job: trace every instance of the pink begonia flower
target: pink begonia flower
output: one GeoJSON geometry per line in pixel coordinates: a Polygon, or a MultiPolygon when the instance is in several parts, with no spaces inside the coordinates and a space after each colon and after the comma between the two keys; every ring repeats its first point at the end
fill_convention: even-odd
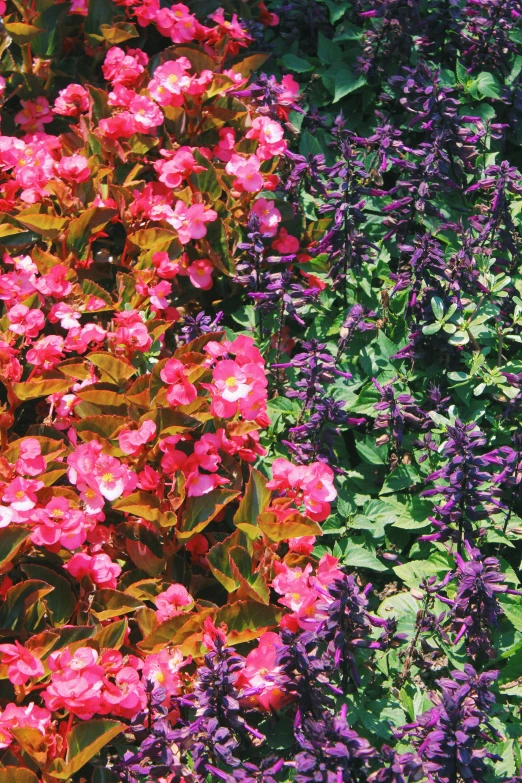
{"type": "Polygon", "coordinates": [[[61,115],[75,117],[88,111],[90,106],[89,99],[89,93],[85,88],[78,84],[69,84],[67,87],[59,92],[54,104],[54,112],[61,115]]]}
{"type": "Polygon", "coordinates": [[[118,314],[114,319],[114,322],[117,326],[115,337],[118,344],[122,344],[130,349],[145,352],[149,349],[152,344],[152,338],[149,334],[146,326],[143,322],[140,313],[134,310],[129,310],[118,314]]]}
{"type": "Polygon", "coordinates": [[[28,438],[21,440],[19,456],[15,464],[16,473],[25,475],[34,476],[38,475],[44,471],[46,467],[46,463],[44,458],[41,454],[41,449],[40,442],[35,438],[28,438]]]}
{"type": "Polygon", "coordinates": [[[34,728],[44,735],[50,726],[52,718],[51,712],[47,709],[36,706],[33,701],[27,705],[20,707],[13,703],[8,703],[3,712],[0,712],[0,748],[5,748],[9,746],[14,739],[10,729],[17,728],[34,728]]]}
{"type": "Polygon", "coordinates": [[[166,252],[159,251],[152,255],[152,262],[157,271],[159,277],[168,279],[172,279],[180,273],[183,274],[185,270],[180,270],[180,259],[171,260],[166,252]]]}
{"type": "Polygon", "coordinates": [[[39,96],[32,100],[21,100],[22,110],[15,115],[14,121],[21,126],[26,133],[35,132],[44,132],[44,125],[53,121],[53,114],[48,100],[44,96],[39,96]]]}
{"type": "Polygon", "coordinates": [[[236,681],[236,688],[243,690],[253,689],[254,693],[241,699],[248,706],[259,706],[268,713],[271,709],[279,709],[293,697],[288,696],[281,684],[277,682],[278,677],[282,672],[282,666],[277,663],[278,654],[282,644],[281,637],[273,632],[266,632],[259,638],[258,647],[250,651],[246,657],[244,666],[241,670],[236,681]]]}
{"type": "Polygon", "coordinates": [[[166,394],[169,404],[174,406],[179,405],[187,405],[196,399],[197,395],[196,387],[188,381],[185,372],[185,368],[181,361],[174,359],[169,359],[163,368],[160,372],[160,377],[168,386],[166,394]]]}
{"type": "Polygon", "coordinates": [[[189,207],[179,199],[176,203],[172,217],[166,220],[177,230],[180,241],[185,244],[192,239],[201,239],[207,234],[206,223],[215,221],[218,216],[214,210],[207,208],[202,204],[195,204],[189,207]]]}
{"type": "Polygon", "coordinates": [[[135,132],[135,125],[133,116],[130,112],[125,111],[108,118],[101,119],[98,124],[98,130],[100,134],[110,139],[118,140],[124,138],[130,138],[135,132]]]}
{"type": "Polygon", "coordinates": [[[220,160],[227,163],[230,161],[234,152],[235,142],[235,130],[231,128],[226,127],[219,130],[219,134],[220,140],[217,145],[213,148],[213,155],[220,160]]]}
{"type": "Polygon", "coordinates": [[[163,123],[165,119],[163,113],[157,105],[151,99],[144,96],[137,96],[130,101],[129,109],[133,116],[135,125],[138,132],[146,133],[152,129],[157,127],[163,123]]]}
{"type": "Polygon", "coordinates": [[[147,292],[150,297],[151,307],[156,310],[167,310],[169,303],[167,297],[172,293],[172,286],[166,279],[155,285],[147,287],[147,292]]]}
{"type": "Polygon", "coordinates": [[[66,265],[59,264],[51,268],[49,272],[38,280],[35,285],[39,292],[47,296],[52,296],[57,299],[67,296],[72,290],[72,283],[66,279],[69,269],[66,265]]]}
{"type": "Polygon", "coordinates": [[[72,183],[79,183],[84,182],[89,179],[91,175],[91,171],[89,167],[88,162],[84,156],[75,153],[74,155],[62,158],[57,165],[56,169],[59,176],[66,181],[72,183]]]}
{"type": "Polygon", "coordinates": [[[58,546],[73,550],[80,546],[85,542],[88,530],[96,524],[94,520],[88,518],[81,510],[71,507],[67,498],[58,496],[50,500],[44,508],[40,508],[35,511],[32,517],[36,522],[31,534],[31,539],[36,545],[53,549],[58,546]]]}
{"type": "Polygon", "coordinates": [[[255,201],[250,212],[260,219],[261,223],[260,229],[262,233],[271,236],[276,234],[278,225],[281,220],[281,215],[278,209],[275,207],[273,202],[264,198],[260,198],[255,201]]]}
{"type": "Polygon", "coordinates": [[[78,553],[73,555],[69,561],[63,566],[72,576],[79,580],[85,576],[89,576],[92,582],[99,587],[103,587],[115,589],[117,585],[117,579],[121,573],[121,568],[117,563],[113,563],[108,555],[103,553],[96,554],[92,556],[82,553],[78,553]]]}
{"type": "Polygon", "coordinates": [[[251,387],[247,382],[247,373],[234,360],[223,360],[216,365],[213,372],[213,381],[223,399],[229,402],[233,402],[246,397],[250,391],[251,387]]]}
{"type": "Polygon", "coordinates": [[[125,476],[126,470],[122,464],[115,458],[105,454],[101,454],[97,460],[93,477],[100,492],[108,501],[113,501],[122,495],[125,487],[125,476]]]}
{"type": "Polygon", "coordinates": [[[147,419],[142,424],[138,430],[134,430],[126,429],[119,432],[118,439],[120,448],[125,454],[132,455],[138,454],[142,449],[143,445],[153,440],[156,433],[156,424],[151,420],[147,419]]]}
{"type": "Polygon", "coordinates": [[[116,84],[113,89],[109,94],[108,104],[111,106],[123,107],[129,109],[132,100],[138,96],[135,90],[127,88],[121,84],[116,84]]]}
{"type": "Polygon", "coordinates": [[[48,318],[51,323],[55,323],[59,321],[61,327],[67,330],[78,326],[78,323],[81,317],[81,313],[65,302],[59,302],[52,306],[48,314],[48,318]]]}
{"type": "Polygon", "coordinates": [[[167,590],[160,594],[155,598],[155,602],[157,609],[156,614],[157,618],[160,623],[172,617],[179,615],[182,611],[184,607],[190,606],[194,601],[184,586],[178,583],[174,583],[167,590]]]}
{"type": "Polygon", "coordinates": [[[199,497],[210,492],[219,486],[230,482],[230,480],[215,474],[203,474],[196,470],[187,475],[185,485],[185,489],[189,497],[199,497]]]}
{"type": "Polygon", "coordinates": [[[2,665],[8,665],[8,679],[15,685],[25,685],[31,678],[44,676],[44,667],[41,661],[37,658],[29,651],[24,648],[17,640],[14,644],[0,644],[0,651],[2,654],[2,665]]]}
{"type": "Polygon", "coordinates": [[[183,104],[183,93],[187,91],[191,83],[191,78],[187,71],[191,69],[191,65],[187,58],[181,57],[174,61],[171,60],[157,67],[154,72],[154,78],[148,83],[148,90],[153,99],[162,106],[179,106],[183,104]]]}
{"type": "Polygon", "coordinates": [[[53,369],[60,361],[63,357],[63,350],[64,342],[63,338],[55,335],[49,335],[39,339],[27,353],[26,358],[27,362],[44,370],[53,369]]]}
{"type": "Polygon", "coordinates": [[[102,67],[104,78],[108,81],[114,84],[122,84],[126,86],[134,86],[145,69],[148,63],[148,57],[143,51],[136,49],[128,49],[126,53],[120,47],[112,47],[107,53],[104,63],[102,67]]]}
{"type": "Polygon", "coordinates": [[[10,504],[15,511],[27,511],[32,509],[36,506],[37,500],[36,492],[44,486],[42,481],[27,480],[21,477],[17,477],[7,486],[2,497],[3,501],[10,504]]]}
{"type": "Polygon", "coordinates": [[[288,539],[288,543],[289,551],[302,555],[309,556],[312,554],[316,541],[316,536],[300,536],[302,537],[288,539]]]}
{"type": "Polygon", "coordinates": [[[163,650],[156,654],[149,654],[146,658],[143,665],[143,677],[150,682],[159,688],[165,689],[167,698],[173,695],[178,695],[181,691],[182,683],[179,672],[182,667],[190,663],[190,659],[184,661],[182,651],[178,648],[174,648],[169,650],[163,650]]]}
{"type": "Polygon", "coordinates": [[[254,154],[246,158],[234,153],[226,166],[226,172],[236,177],[233,186],[237,189],[253,193],[262,190],[263,186],[263,177],[260,171],[261,160],[254,154]]]}
{"type": "Polygon", "coordinates": [[[19,304],[11,308],[7,313],[7,317],[10,323],[8,329],[12,332],[18,335],[24,335],[29,338],[36,338],[45,325],[45,317],[43,312],[38,309],[31,309],[25,305],[19,304]]]}
{"type": "Polygon", "coordinates": [[[282,77],[280,85],[284,90],[278,94],[277,101],[281,106],[290,105],[296,101],[299,96],[300,88],[298,83],[290,73],[282,77]]]}
{"type": "Polygon", "coordinates": [[[299,250],[300,244],[299,240],[294,236],[289,234],[285,228],[281,228],[277,237],[272,243],[273,248],[283,254],[295,254],[299,250]]]}
{"type": "Polygon", "coordinates": [[[208,290],[212,288],[213,283],[212,274],[214,267],[210,260],[206,259],[199,259],[191,264],[188,268],[188,275],[194,287],[204,290],[208,290]]]}
{"type": "Polygon", "coordinates": [[[146,706],[147,702],[146,696],[137,671],[129,665],[120,669],[115,676],[115,682],[105,681],[105,686],[101,694],[101,702],[99,710],[100,714],[113,714],[130,719],[136,716],[136,714],[146,706]]]}
{"type": "Polygon", "coordinates": [[[194,40],[199,28],[199,24],[195,16],[191,14],[189,8],[182,3],[177,3],[168,8],[162,8],[156,15],[155,21],[159,31],[164,35],[171,38],[174,43],[185,43],[194,40]]]}

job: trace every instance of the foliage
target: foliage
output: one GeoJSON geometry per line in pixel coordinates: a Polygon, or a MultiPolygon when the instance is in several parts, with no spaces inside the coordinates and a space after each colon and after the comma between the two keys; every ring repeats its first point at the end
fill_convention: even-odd
{"type": "Polygon", "coordinates": [[[212,779],[250,783],[399,783],[429,781],[490,783],[520,780],[520,725],[522,474],[522,284],[519,231],[522,200],[519,143],[522,5],[516,0],[272,0],[265,3],[174,3],[155,0],[0,1],[2,124],[0,140],[0,300],[0,572],[0,777],[12,783],[65,781],[203,783],[212,779]]]}

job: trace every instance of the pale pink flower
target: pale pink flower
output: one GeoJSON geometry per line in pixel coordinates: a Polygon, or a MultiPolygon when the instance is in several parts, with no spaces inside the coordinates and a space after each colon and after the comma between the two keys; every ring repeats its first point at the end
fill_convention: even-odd
{"type": "Polygon", "coordinates": [[[89,94],[85,88],[78,84],[69,84],[67,87],[59,92],[54,104],[54,112],[61,115],[75,117],[89,110],[89,94]]]}
{"type": "Polygon", "coordinates": [[[163,622],[181,613],[185,607],[190,606],[194,601],[184,586],[178,583],[174,583],[164,592],[159,594],[155,599],[155,603],[157,608],[156,615],[159,622],[163,622]]]}
{"type": "Polygon", "coordinates": [[[85,157],[79,154],[75,154],[70,156],[61,158],[56,168],[58,175],[67,182],[74,183],[79,183],[84,182],[90,178],[91,172],[87,161],[85,157]]]}
{"type": "Polygon", "coordinates": [[[44,675],[44,667],[41,661],[37,658],[29,651],[24,648],[17,640],[14,644],[0,644],[0,651],[2,654],[2,664],[8,666],[8,679],[15,685],[24,685],[32,678],[38,678],[44,675]]]}
{"type": "Polygon", "coordinates": [[[24,335],[29,338],[37,337],[39,333],[43,328],[45,324],[45,317],[42,311],[38,309],[30,309],[26,305],[18,304],[13,307],[8,311],[7,316],[9,323],[9,331],[19,335],[24,335]]]}
{"type": "Polygon", "coordinates": [[[27,511],[33,509],[37,502],[36,492],[44,486],[43,482],[25,479],[21,477],[16,477],[6,488],[2,498],[5,502],[10,504],[15,511],[27,511]]]}
{"type": "Polygon", "coordinates": [[[35,438],[28,437],[23,439],[20,444],[20,448],[19,457],[15,464],[15,468],[18,473],[24,475],[35,476],[43,472],[47,466],[44,458],[41,454],[41,449],[40,442],[35,438]]]}
{"type": "Polygon", "coordinates": [[[191,264],[188,268],[188,275],[194,287],[205,290],[211,289],[213,284],[212,275],[214,267],[210,260],[206,259],[199,259],[191,264]]]}
{"type": "Polygon", "coordinates": [[[139,429],[135,430],[125,429],[119,432],[118,437],[120,448],[125,454],[134,455],[139,454],[142,450],[143,445],[153,440],[156,433],[156,425],[151,419],[147,419],[142,424],[139,429]]]}

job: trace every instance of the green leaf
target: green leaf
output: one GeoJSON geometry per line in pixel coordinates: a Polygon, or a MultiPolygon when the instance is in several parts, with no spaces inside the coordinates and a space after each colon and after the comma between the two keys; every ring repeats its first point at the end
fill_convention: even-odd
{"type": "Polygon", "coordinates": [[[30,214],[25,212],[17,216],[18,222],[46,238],[52,239],[56,239],[68,221],[68,219],[50,215],[36,213],[30,214]]]}
{"type": "Polygon", "coordinates": [[[71,380],[61,376],[56,378],[36,378],[28,382],[14,383],[13,388],[14,392],[19,399],[24,401],[31,400],[57,393],[68,391],[72,384],[71,380]]]}
{"type": "Polygon", "coordinates": [[[266,488],[267,479],[262,473],[254,468],[251,469],[250,477],[246,487],[245,492],[233,520],[235,525],[252,538],[256,538],[260,533],[257,523],[258,516],[267,508],[270,503],[271,497],[271,491],[266,488]]]}
{"type": "Polygon", "coordinates": [[[418,482],[420,478],[417,469],[411,465],[400,465],[393,470],[387,477],[382,488],[380,493],[381,495],[388,494],[404,489],[408,488],[412,485],[418,482]]]}
{"type": "Polygon", "coordinates": [[[10,525],[0,529],[0,568],[3,568],[8,563],[12,561],[19,551],[24,542],[28,539],[30,532],[29,528],[18,525],[10,525]]]}
{"type": "Polygon", "coordinates": [[[102,24],[110,25],[116,14],[116,9],[111,0],[89,0],[88,7],[88,13],[84,25],[84,30],[87,35],[93,34],[98,37],[93,41],[97,44],[99,39],[103,40],[100,34],[102,24]]]}
{"type": "Polygon", "coordinates": [[[517,631],[522,631],[522,603],[515,603],[509,602],[501,597],[500,596],[499,601],[501,603],[502,609],[505,615],[513,625],[517,631]]]}
{"type": "Polygon", "coordinates": [[[79,217],[70,221],[67,232],[67,247],[81,257],[84,251],[89,245],[89,239],[95,234],[101,231],[113,217],[117,214],[117,210],[106,208],[96,207],[92,207],[83,212],[79,217]]]}
{"type": "Polygon", "coordinates": [[[41,599],[54,590],[52,586],[42,581],[28,579],[9,588],[6,595],[5,600],[0,609],[0,628],[9,628],[16,631],[24,627],[27,632],[26,614],[31,607],[41,599]]]}
{"type": "Polygon", "coordinates": [[[22,564],[21,569],[30,579],[39,580],[46,583],[54,588],[52,592],[46,597],[45,601],[48,607],[53,626],[61,626],[69,621],[76,607],[76,598],[67,579],[51,569],[39,564],[22,564]]]}
{"type": "Polygon", "coordinates": [[[494,98],[501,98],[503,90],[501,83],[498,80],[493,74],[487,72],[483,72],[478,75],[475,81],[477,88],[482,96],[494,98]]]}
{"type": "Polygon", "coordinates": [[[107,719],[79,722],[66,737],[68,749],[65,770],[58,776],[62,778],[68,778],[76,773],[108,743],[125,729],[125,724],[118,721],[107,719]]]}
{"type": "Polygon", "coordinates": [[[434,296],[431,300],[431,304],[432,310],[437,320],[442,320],[444,316],[444,304],[442,300],[438,297],[434,296]]]}
{"type": "Polygon", "coordinates": [[[88,356],[88,360],[98,368],[101,372],[101,381],[106,382],[113,382],[119,385],[123,385],[123,383],[136,374],[136,369],[129,363],[107,352],[92,352],[88,356]]]}
{"type": "Polygon", "coordinates": [[[62,4],[53,3],[47,7],[44,11],[36,16],[33,21],[37,27],[42,28],[43,32],[34,37],[31,42],[31,48],[34,54],[43,59],[56,57],[61,53],[66,20],[70,12],[70,4],[67,2],[62,4]]]}
{"type": "Polygon", "coordinates": [[[388,570],[388,567],[381,562],[373,553],[361,546],[354,546],[349,543],[347,553],[343,559],[344,565],[359,568],[364,568],[380,572],[388,570]]]}
{"type": "Polygon", "coordinates": [[[316,536],[321,535],[321,528],[318,523],[296,512],[290,514],[281,522],[275,513],[271,512],[264,512],[259,516],[258,521],[259,527],[269,540],[276,542],[282,541],[292,538],[297,538],[305,536],[316,536]]]}
{"type": "Polygon", "coordinates": [[[423,334],[430,335],[431,335],[435,334],[439,332],[441,328],[441,324],[439,323],[432,323],[424,326],[423,326],[422,330],[423,334]]]}
{"type": "Polygon", "coordinates": [[[240,546],[236,546],[229,550],[229,555],[232,573],[246,593],[254,600],[268,606],[270,597],[268,588],[262,574],[258,572],[253,573],[253,568],[252,559],[246,549],[240,546]]]}
{"type": "Polygon", "coordinates": [[[41,28],[28,24],[20,22],[15,22],[13,23],[4,23],[5,29],[10,37],[19,45],[23,45],[29,42],[35,38],[41,33],[43,32],[41,28]]]}
{"type": "Polygon", "coordinates": [[[93,639],[98,645],[100,650],[107,649],[119,649],[125,641],[125,637],[128,629],[128,622],[126,617],[122,619],[108,624],[103,629],[94,635],[93,639]]]}
{"type": "Polygon", "coordinates": [[[272,605],[267,606],[255,601],[237,601],[233,603],[225,605],[218,610],[215,623],[219,627],[220,623],[225,623],[228,629],[227,640],[232,645],[247,642],[258,638],[266,631],[276,627],[282,615],[282,610],[272,605]]]}
{"type": "Polygon", "coordinates": [[[143,606],[143,602],[125,593],[109,588],[96,589],[91,606],[91,610],[98,620],[104,620],[119,616],[133,611],[143,606]]]}
{"type": "Polygon", "coordinates": [[[207,526],[224,507],[238,496],[239,492],[231,490],[217,488],[200,497],[189,497],[181,516],[178,538],[183,541],[189,540],[206,528],[207,526]]]}
{"type": "Polygon", "coordinates": [[[288,69],[297,73],[305,73],[313,70],[314,66],[307,60],[296,55],[292,53],[287,53],[281,58],[283,63],[288,69]]]}
{"type": "Polygon", "coordinates": [[[149,635],[144,638],[142,642],[138,643],[138,647],[145,652],[156,652],[164,648],[166,644],[172,644],[176,646],[182,647],[184,642],[190,638],[201,633],[205,618],[215,612],[215,608],[210,608],[206,607],[197,613],[182,613],[158,625],[149,635]]]}
{"type": "Polygon", "coordinates": [[[0,783],[38,783],[38,779],[34,772],[26,768],[10,766],[0,767],[0,783]]]}
{"type": "Polygon", "coordinates": [[[234,576],[232,572],[229,556],[229,551],[239,540],[237,533],[235,533],[223,541],[216,544],[210,549],[207,555],[207,561],[211,570],[215,577],[229,593],[235,592],[239,588],[239,583],[234,576]]]}

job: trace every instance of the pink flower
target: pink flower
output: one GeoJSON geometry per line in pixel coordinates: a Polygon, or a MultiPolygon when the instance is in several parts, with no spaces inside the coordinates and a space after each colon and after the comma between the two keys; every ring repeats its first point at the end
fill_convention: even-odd
{"type": "Polygon", "coordinates": [[[187,71],[191,69],[191,65],[187,58],[183,57],[174,61],[170,60],[156,68],[154,72],[154,78],[148,83],[148,89],[152,97],[162,106],[179,106],[183,104],[183,93],[187,91],[191,83],[191,78],[187,71]]]}
{"type": "Polygon", "coordinates": [[[36,283],[36,287],[38,291],[46,296],[52,296],[57,299],[67,296],[72,290],[72,283],[66,279],[69,269],[65,264],[58,264],[52,267],[48,273],[40,278],[36,283]]]}
{"type": "Polygon", "coordinates": [[[180,648],[175,648],[168,650],[163,650],[159,653],[155,654],[149,654],[144,661],[143,670],[143,677],[159,688],[165,689],[167,696],[174,695],[178,695],[181,691],[182,682],[179,673],[180,669],[190,661],[184,661],[180,648]]]}
{"type": "Polygon", "coordinates": [[[195,470],[187,475],[185,487],[188,497],[200,497],[210,492],[219,486],[228,483],[230,480],[213,473],[213,475],[200,473],[199,470],[195,470]]]}
{"type": "Polygon", "coordinates": [[[162,124],[164,120],[164,115],[157,105],[149,98],[145,96],[136,96],[130,103],[129,109],[133,116],[135,125],[138,132],[146,133],[152,129],[162,124]]]}
{"type": "Polygon", "coordinates": [[[166,36],[170,36],[174,43],[180,43],[192,41],[196,36],[199,25],[194,15],[190,13],[189,8],[185,5],[181,3],[177,3],[168,8],[161,9],[156,16],[155,21],[159,31],[166,36]]]}
{"type": "Polygon", "coordinates": [[[86,89],[78,84],[69,84],[66,88],[60,91],[54,105],[54,112],[61,115],[75,117],[89,110],[89,95],[86,89]]]}
{"type": "Polygon", "coordinates": [[[156,597],[155,602],[157,608],[156,615],[159,622],[163,622],[181,613],[183,608],[192,604],[193,600],[189,593],[183,585],[176,583],[170,586],[167,590],[156,597]]]}
{"type": "Polygon", "coordinates": [[[278,225],[281,220],[281,215],[278,209],[274,206],[273,202],[263,198],[258,198],[252,206],[251,213],[257,216],[261,222],[261,232],[267,235],[272,236],[276,234],[278,225]]]}
{"type": "Polygon", "coordinates": [[[37,502],[36,492],[44,486],[43,482],[25,479],[21,477],[17,477],[8,485],[4,492],[2,500],[10,504],[15,511],[27,511],[34,508],[37,502]]]}
{"type": "Polygon", "coordinates": [[[39,339],[27,353],[26,358],[27,362],[44,370],[54,369],[63,357],[63,350],[64,342],[63,338],[55,335],[49,335],[39,339]]]}
{"type": "Polygon", "coordinates": [[[8,679],[15,685],[23,685],[28,682],[32,677],[37,678],[44,675],[44,667],[41,661],[37,658],[29,651],[24,648],[17,640],[14,644],[0,644],[0,651],[2,654],[2,664],[8,666],[8,679]]]}
{"type": "Polygon", "coordinates": [[[168,309],[169,303],[167,297],[172,293],[172,285],[167,280],[163,280],[154,286],[148,286],[147,292],[150,297],[151,307],[156,311],[168,309]]]}
{"type": "Polygon", "coordinates": [[[27,705],[19,707],[13,703],[8,703],[3,712],[0,712],[0,747],[4,748],[9,746],[13,740],[13,736],[9,729],[18,728],[28,728],[37,729],[43,736],[51,724],[52,716],[48,709],[38,707],[32,702],[27,705]]]}
{"type": "Polygon", "coordinates": [[[8,329],[12,332],[19,335],[24,335],[29,338],[37,337],[39,333],[43,328],[45,324],[45,317],[42,311],[37,309],[30,309],[26,305],[18,304],[13,307],[8,311],[7,316],[10,323],[8,329]]]}
{"type": "Polygon", "coordinates": [[[231,128],[226,127],[219,130],[219,134],[220,140],[213,150],[213,153],[215,157],[224,162],[230,161],[234,152],[235,142],[235,130],[231,128]]]}
{"type": "Polygon", "coordinates": [[[107,53],[102,70],[105,79],[115,84],[122,84],[126,86],[134,86],[145,69],[148,63],[148,56],[140,50],[134,49],[128,49],[126,54],[120,47],[113,47],[107,53]]]}
{"type": "Polygon", "coordinates": [[[52,549],[62,546],[70,550],[76,549],[85,542],[88,530],[94,526],[95,522],[88,520],[83,512],[78,509],[71,507],[67,498],[59,496],[51,499],[43,509],[38,509],[33,513],[36,524],[31,534],[31,539],[36,545],[52,549]]]}
{"type": "Polygon", "coordinates": [[[79,183],[84,182],[90,178],[91,172],[87,161],[85,157],[75,153],[74,155],[62,158],[57,165],[57,172],[60,177],[68,182],[75,183],[79,183]]]}
{"type": "Polygon", "coordinates": [[[172,279],[180,273],[180,260],[170,260],[167,252],[160,252],[153,253],[152,258],[152,262],[160,278],[172,279]]]}
{"type": "Polygon", "coordinates": [[[15,464],[16,471],[20,474],[35,476],[43,472],[47,466],[44,458],[41,454],[41,449],[40,442],[35,438],[29,438],[22,439],[20,446],[20,450],[19,457],[15,464]]]}
{"type": "Polygon", "coordinates": [[[289,699],[278,680],[283,668],[277,664],[278,649],[282,647],[281,637],[277,634],[272,632],[266,632],[259,639],[258,647],[254,649],[246,656],[245,664],[236,681],[236,687],[253,692],[242,700],[249,706],[259,706],[268,713],[271,709],[280,709],[289,699]]]}
{"type": "Polygon", "coordinates": [[[169,385],[166,394],[169,404],[174,406],[179,405],[187,405],[197,398],[197,393],[196,387],[188,381],[185,372],[185,367],[178,359],[169,359],[161,371],[160,376],[163,381],[169,385]]]}
{"type": "Polygon", "coordinates": [[[118,438],[120,448],[125,454],[134,455],[139,454],[142,450],[143,445],[153,440],[156,433],[156,425],[152,420],[148,419],[142,423],[139,429],[134,431],[127,429],[120,431],[118,438]]]}
{"type": "Polygon", "coordinates": [[[21,126],[25,132],[44,132],[44,125],[53,121],[53,114],[48,100],[44,96],[39,96],[32,100],[21,100],[22,110],[16,114],[14,118],[15,122],[21,126]]]}
{"type": "Polygon", "coordinates": [[[216,220],[218,216],[214,210],[208,209],[202,204],[195,204],[189,207],[182,201],[178,200],[175,206],[173,215],[167,221],[177,229],[180,241],[185,244],[192,239],[201,239],[207,234],[206,223],[216,220]]]}
{"type": "Polygon", "coordinates": [[[298,252],[300,245],[299,241],[296,237],[289,234],[285,228],[281,228],[277,238],[272,243],[272,247],[283,254],[294,254],[298,252]]]}
{"type": "Polygon", "coordinates": [[[113,501],[122,495],[125,488],[125,470],[121,463],[115,458],[105,454],[101,454],[96,461],[95,469],[93,477],[100,492],[107,500],[113,501]]]}
{"type": "Polygon", "coordinates": [[[205,290],[209,290],[213,286],[212,273],[214,266],[208,259],[199,259],[191,264],[188,269],[188,275],[194,287],[205,290]]]}
{"type": "Polygon", "coordinates": [[[240,399],[246,398],[252,387],[247,382],[247,374],[234,360],[223,360],[216,365],[213,372],[213,380],[222,398],[228,402],[235,402],[240,399]]]}
{"type": "Polygon", "coordinates": [[[227,173],[232,174],[237,178],[232,185],[237,189],[249,192],[259,192],[263,187],[263,177],[260,171],[261,162],[256,155],[252,155],[246,158],[234,154],[226,166],[227,173]]]}

